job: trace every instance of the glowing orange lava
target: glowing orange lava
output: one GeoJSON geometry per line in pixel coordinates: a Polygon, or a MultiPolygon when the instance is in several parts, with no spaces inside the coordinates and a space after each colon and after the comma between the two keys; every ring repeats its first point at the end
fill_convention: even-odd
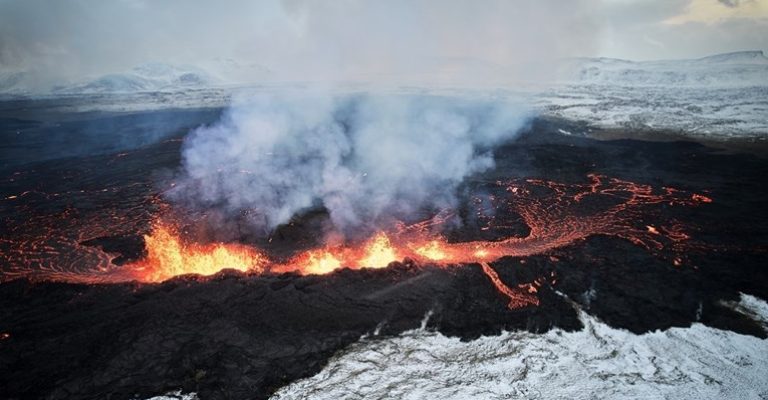
{"type": "Polygon", "coordinates": [[[691,195],[692,200],[705,203],[712,203],[713,201],[711,198],[703,195],[694,193],[694,194],[691,195]]]}
{"type": "Polygon", "coordinates": [[[390,263],[398,260],[397,251],[393,248],[388,236],[383,233],[378,233],[368,244],[365,249],[365,256],[361,259],[359,261],[358,265],[371,268],[380,268],[385,267],[390,263]]]}
{"type": "Polygon", "coordinates": [[[316,251],[308,251],[292,260],[293,268],[285,268],[288,269],[294,269],[302,272],[306,274],[324,274],[329,273],[341,267],[342,263],[338,256],[327,250],[318,250],[316,251]]]}
{"type": "Polygon", "coordinates": [[[414,248],[414,252],[428,260],[435,261],[442,261],[447,259],[448,255],[443,248],[442,244],[438,240],[433,240],[423,245],[414,248]]]}
{"type": "MultiPolygon", "coordinates": [[[[588,182],[567,184],[537,179],[518,179],[485,183],[496,192],[487,198],[495,211],[486,215],[483,210],[489,205],[474,199],[475,215],[485,223],[480,229],[486,231],[506,227],[497,216],[518,215],[530,232],[524,237],[512,236],[491,241],[448,242],[441,234],[449,221],[456,216],[455,211],[445,210],[426,220],[408,225],[400,224],[389,230],[376,233],[366,241],[331,247],[314,248],[295,255],[285,262],[273,261],[257,248],[240,244],[202,244],[186,242],[170,222],[183,221],[170,207],[153,199],[148,203],[157,208],[153,229],[144,239],[147,255],[144,259],[121,267],[112,263],[113,255],[83,242],[93,238],[127,236],[144,229],[148,204],[139,202],[130,209],[115,210],[110,213],[82,216],[68,209],[59,215],[35,216],[13,230],[13,239],[0,238],[0,260],[10,266],[0,277],[6,279],[23,276],[41,279],[92,283],[129,281],[158,282],[183,274],[210,275],[227,268],[248,272],[296,272],[302,274],[325,274],[341,268],[380,268],[407,258],[423,264],[453,265],[478,263],[496,289],[510,300],[510,309],[538,305],[536,294],[539,281],[510,287],[503,283],[489,263],[506,256],[523,257],[539,254],[597,235],[607,235],[626,239],[653,252],[668,248],[677,254],[683,252],[690,237],[682,223],[670,219],[660,225],[654,213],[656,206],[693,206],[714,201],[706,196],[666,187],[655,189],[651,186],[598,175],[588,175],[588,182]]],[[[678,268],[685,264],[679,256],[673,263],[678,268]]]]}
{"type": "Polygon", "coordinates": [[[508,308],[511,309],[517,309],[532,306],[539,306],[539,300],[535,294],[537,291],[536,287],[532,284],[523,284],[519,285],[513,289],[504,284],[494,269],[486,262],[479,262],[483,271],[489,278],[497,290],[498,291],[509,299],[508,308]]]}
{"type": "Polygon", "coordinates": [[[394,261],[402,260],[404,252],[400,251],[394,247],[388,236],[381,231],[368,241],[360,245],[308,250],[294,257],[288,263],[271,265],[269,269],[273,272],[297,272],[303,274],[325,274],[343,267],[356,269],[361,268],[382,268],[394,261]]]}
{"type": "Polygon", "coordinates": [[[261,271],[266,260],[264,256],[253,248],[241,245],[216,243],[212,244],[185,244],[180,238],[175,229],[168,225],[158,222],[151,233],[144,236],[147,255],[144,259],[125,267],[134,272],[135,277],[139,280],[149,282],[160,282],[175,276],[187,274],[212,275],[224,269],[233,269],[241,271],[261,271]]]}

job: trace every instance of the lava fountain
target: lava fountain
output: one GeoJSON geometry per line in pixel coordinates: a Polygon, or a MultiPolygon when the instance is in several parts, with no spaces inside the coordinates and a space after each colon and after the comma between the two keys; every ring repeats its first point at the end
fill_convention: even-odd
{"type": "Polygon", "coordinates": [[[151,234],[144,236],[147,256],[143,259],[126,267],[133,271],[137,280],[148,282],[160,282],[175,276],[188,274],[211,275],[224,269],[233,269],[245,272],[261,272],[267,258],[254,248],[242,245],[217,243],[211,244],[187,244],[182,241],[177,231],[170,225],[158,221],[151,234]]]}

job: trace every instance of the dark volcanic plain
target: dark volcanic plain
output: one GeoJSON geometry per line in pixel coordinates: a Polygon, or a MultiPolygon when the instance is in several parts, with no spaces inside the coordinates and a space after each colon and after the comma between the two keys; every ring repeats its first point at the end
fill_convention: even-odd
{"type": "MultiPolygon", "coordinates": [[[[228,270],[207,278],[184,276],[162,283],[79,284],[12,278],[19,260],[0,258],[0,378],[1,399],[117,399],[144,398],[174,390],[197,392],[202,399],[263,399],[288,382],[317,373],[332,355],[366,334],[392,335],[419,327],[429,312],[427,327],[465,340],[515,329],[543,332],[555,328],[581,330],[575,307],[579,307],[613,326],[639,333],[700,322],[710,326],[765,338],[762,326],[724,304],[738,299],[741,292],[768,299],[768,271],[765,266],[768,247],[768,160],[762,154],[743,154],[685,141],[660,142],[623,140],[604,141],[558,133],[559,129],[577,133],[588,129],[568,121],[536,119],[519,138],[495,150],[496,168],[465,183],[470,192],[474,181],[514,178],[538,178],[561,182],[585,183],[590,173],[661,187],[667,186],[709,196],[714,201],[695,207],[661,206],[641,224],[662,224],[670,220],[683,221],[692,243],[679,266],[664,249],[654,252],[615,236],[592,236],[542,254],[523,258],[507,257],[491,264],[507,285],[530,282],[541,276],[557,276],[538,289],[539,306],[508,310],[508,300],[496,290],[477,264],[444,267],[401,262],[384,269],[341,270],[321,277],[290,274],[248,275],[228,270]]],[[[0,122],[0,182],[0,251],[7,251],[17,227],[34,222],[36,215],[64,212],[82,216],[127,206],[139,210],[136,234],[89,238],[87,245],[100,246],[130,261],[143,255],[143,236],[151,222],[155,181],[171,175],[180,163],[180,139],[191,126],[216,121],[219,110],[160,111],[125,115],[90,115],[59,123],[56,115],[35,119],[30,111],[22,118],[12,116],[19,105],[5,104],[0,122]],[[134,129],[143,129],[160,121],[173,122],[154,134],[136,139],[134,129]],[[121,186],[126,190],[99,192],[100,188],[121,186]]],[[[456,240],[476,239],[493,234],[475,222],[466,221],[456,240]]],[[[284,230],[273,246],[289,247],[309,234],[296,228],[284,230]]],[[[519,221],[521,235],[527,227],[519,221]]]]}

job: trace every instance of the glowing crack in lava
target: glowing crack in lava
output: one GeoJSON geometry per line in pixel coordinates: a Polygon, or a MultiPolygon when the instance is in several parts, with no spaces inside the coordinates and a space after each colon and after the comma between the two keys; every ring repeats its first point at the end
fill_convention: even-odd
{"type": "MultiPolygon", "coordinates": [[[[11,268],[3,271],[2,280],[23,276],[31,278],[93,283],[129,281],[158,282],[183,274],[210,275],[227,268],[253,273],[297,272],[303,274],[325,274],[341,268],[382,268],[392,262],[408,258],[422,264],[445,265],[479,264],[498,291],[510,299],[510,309],[539,304],[535,293],[542,280],[510,287],[504,284],[489,263],[506,256],[524,257],[543,253],[595,235],[619,236],[651,251],[667,249],[679,254],[684,252],[689,236],[680,222],[655,223],[660,206],[692,206],[713,201],[707,196],[666,187],[655,189],[651,186],[592,174],[587,183],[563,183],[534,179],[521,179],[481,183],[494,194],[490,196],[491,210],[479,200],[473,202],[477,219],[484,225],[481,229],[504,231],[504,215],[519,215],[530,231],[526,237],[509,236],[493,241],[450,242],[442,234],[455,212],[447,210],[430,219],[379,233],[359,244],[311,249],[300,253],[283,262],[274,261],[263,251],[248,245],[216,243],[208,244],[188,243],[181,238],[173,223],[164,222],[164,217],[156,217],[152,232],[143,238],[147,254],[143,259],[123,266],[112,265],[109,255],[93,247],[80,245],[77,240],[88,239],[109,229],[105,226],[91,227],[84,218],[74,238],[51,242],[50,237],[65,237],[54,228],[45,228],[50,236],[42,238],[21,232],[12,240],[5,239],[1,244],[10,250],[3,260],[11,268]]],[[[121,226],[137,226],[127,215],[113,219],[121,226]]],[[[674,258],[674,266],[683,265],[683,257],[674,258]]],[[[67,225],[66,214],[63,221],[54,220],[63,226],[67,225]]]]}

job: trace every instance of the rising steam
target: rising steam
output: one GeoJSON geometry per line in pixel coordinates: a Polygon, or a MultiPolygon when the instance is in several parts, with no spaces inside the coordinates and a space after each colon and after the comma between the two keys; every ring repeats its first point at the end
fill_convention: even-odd
{"type": "Polygon", "coordinates": [[[315,207],[326,208],[335,229],[344,233],[379,226],[395,219],[409,218],[426,209],[439,209],[454,206],[456,188],[465,177],[492,167],[494,163],[491,151],[494,145],[514,137],[527,120],[527,109],[508,100],[497,98],[472,99],[426,95],[337,95],[259,95],[235,103],[217,124],[196,129],[187,137],[183,150],[183,176],[172,196],[199,206],[237,214],[248,209],[251,224],[268,232],[300,212],[315,207]]]}

